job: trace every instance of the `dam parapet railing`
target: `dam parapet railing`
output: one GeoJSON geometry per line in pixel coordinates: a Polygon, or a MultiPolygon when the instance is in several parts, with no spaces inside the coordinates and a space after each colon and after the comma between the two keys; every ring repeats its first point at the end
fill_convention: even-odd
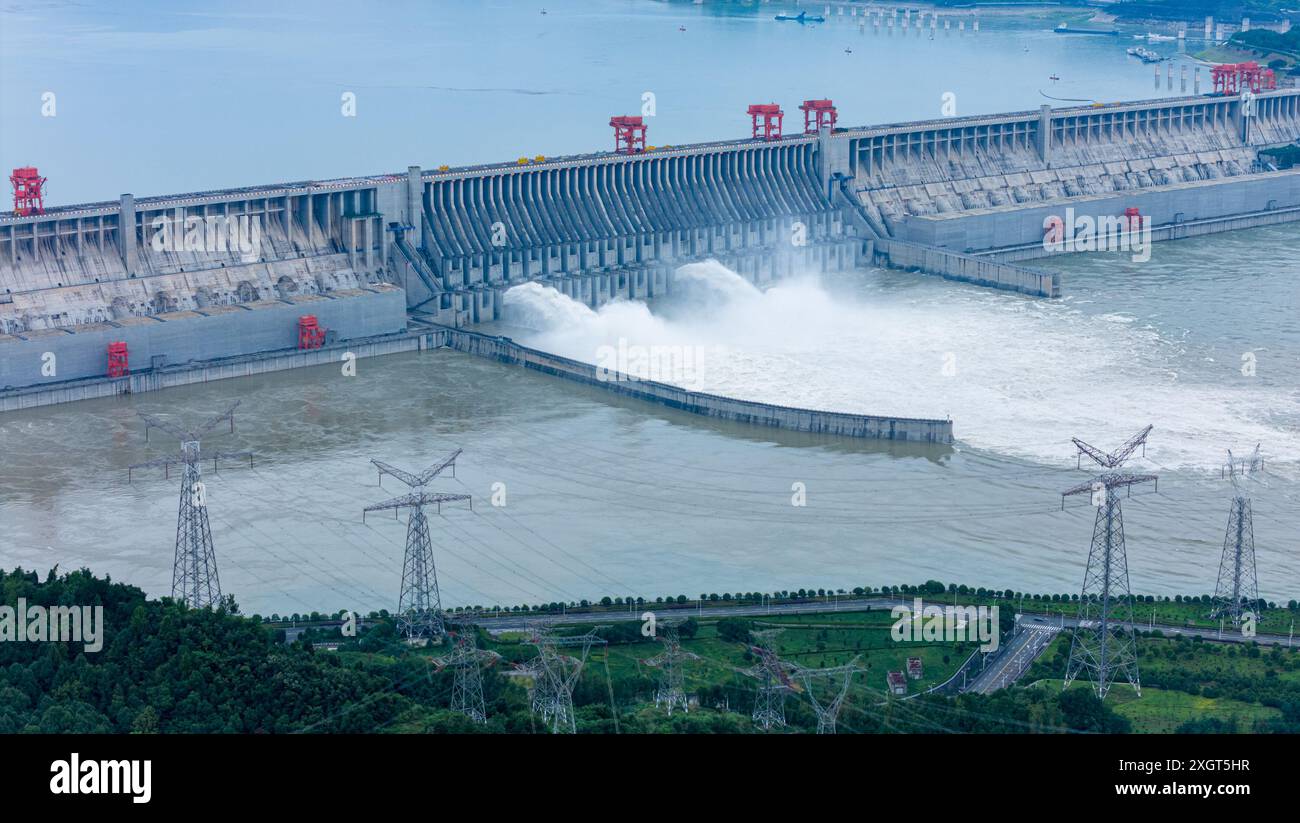
{"type": "Polygon", "coordinates": [[[442,326],[434,326],[433,338],[436,342],[456,350],[604,389],[617,394],[704,416],[750,425],[771,427],[800,432],[847,437],[950,445],[954,441],[952,420],[879,416],[789,407],[704,393],[654,381],[643,380],[616,372],[603,372],[594,365],[521,345],[506,337],[494,336],[442,326]]]}

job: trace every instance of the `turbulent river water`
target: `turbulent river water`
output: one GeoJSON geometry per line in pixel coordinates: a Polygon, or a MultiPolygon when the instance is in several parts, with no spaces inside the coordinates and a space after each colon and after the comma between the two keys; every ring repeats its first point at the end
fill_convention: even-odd
{"type": "Polygon", "coordinates": [[[594,312],[552,292],[511,293],[512,321],[498,331],[595,363],[603,344],[698,346],[701,356],[685,375],[699,386],[764,400],[895,414],[953,415],[959,442],[952,448],[831,441],[710,422],[444,350],[361,362],[356,378],[326,367],[10,414],[0,418],[0,517],[4,560],[30,567],[89,565],[163,594],[169,586],[177,482],[146,474],[127,484],[126,465],[163,453],[158,435],[146,446],[136,410],[194,417],[241,397],[237,433],[213,439],[211,448],[251,447],[259,455],[252,469],[229,464],[207,478],[223,585],[250,610],[281,611],[390,606],[403,546],[404,525],[378,515],[361,522],[360,508],[397,492],[377,484],[370,457],[415,468],[458,446],[467,451],[442,489],[475,494],[474,510],[450,507],[432,518],[444,596],[449,604],[493,604],[625,594],[650,595],[889,584],[934,578],[1005,588],[1068,592],[1078,586],[1092,528],[1092,510],[1080,501],[1061,512],[1059,491],[1087,477],[1075,469],[1071,435],[1110,448],[1148,422],[1155,424],[1147,454],[1133,465],[1161,474],[1158,494],[1148,488],[1124,504],[1133,588],[1156,593],[1204,592],[1213,586],[1231,490],[1218,474],[1225,448],[1245,450],[1262,441],[1267,469],[1253,495],[1261,590],[1274,599],[1296,596],[1300,468],[1300,342],[1295,324],[1300,237],[1277,227],[1157,246],[1150,263],[1139,265],[1100,255],[1047,261],[1065,271],[1068,297],[1058,302],[1034,300],[902,273],[869,270],[784,284],[760,294],[721,267],[702,266],[690,303],[616,305],[594,312]],[[1246,353],[1255,354],[1255,376],[1240,373],[1246,353]],[[504,507],[490,505],[494,489],[505,492],[504,507]],[[807,505],[791,505],[799,483],[807,505]]]}
{"type": "MultiPolygon", "coordinates": [[[[204,448],[249,448],[259,454],[252,468],[231,463],[205,475],[223,589],[258,613],[393,607],[406,529],[390,517],[361,518],[361,507],[398,493],[393,482],[379,487],[369,458],[416,469],[458,446],[466,452],[440,489],[472,492],[475,505],[430,512],[444,603],[489,605],[599,597],[895,584],[930,578],[1030,591],[1078,590],[1094,514],[1081,500],[1061,511],[1059,491],[1088,477],[1075,468],[1072,435],[1109,449],[1149,422],[1155,425],[1146,454],[1132,465],[1160,474],[1159,493],[1147,486],[1123,506],[1133,589],[1156,594],[1212,591],[1232,489],[1219,475],[1225,452],[1262,447],[1267,469],[1252,491],[1261,593],[1278,600],[1300,596],[1300,229],[1284,226],[1156,245],[1146,264],[1112,253],[1036,261],[1065,273],[1064,299],[1035,300],[898,272],[872,270],[791,280],[761,293],[716,264],[683,273],[691,287],[661,304],[622,303],[594,311],[538,286],[512,292],[502,334],[591,362],[623,346],[665,346],[693,357],[679,382],[741,397],[822,408],[955,419],[953,448],[827,440],[712,422],[443,350],[360,362],[355,378],[326,367],[0,415],[0,566],[90,568],[163,595],[170,590],[178,479],[145,472],[128,485],[126,467],[173,447],[156,433],[146,445],[137,410],[194,420],[238,397],[237,433],[215,436],[204,448]]],[[[474,79],[455,61],[386,89],[376,66],[346,61],[320,90],[333,107],[348,72],[366,81],[371,106],[416,99],[411,126],[358,119],[358,135],[338,136],[296,96],[280,105],[320,139],[294,140],[176,171],[187,146],[123,141],[112,167],[69,136],[49,138],[71,187],[86,197],[111,196],[129,185],[108,173],[144,180],[137,193],[398,168],[428,155],[407,138],[435,135],[438,157],[484,161],[519,153],[498,144],[509,113],[556,118],[546,150],[574,150],[598,138],[574,120],[634,107],[644,87],[657,89],[663,127],[686,141],[729,134],[714,106],[817,93],[845,100],[851,122],[933,117],[942,91],[956,87],[964,112],[1033,108],[1053,71],[1082,98],[1150,97],[1150,74],[1126,62],[1120,45],[986,20],[980,36],[892,39],[843,27],[780,27],[753,13],[711,14],[677,4],[554,3],[543,25],[532,8],[488,5],[514,73],[477,54],[474,79]],[[862,79],[889,60],[916,67],[911,96],[862,79]],[[612,24],[623,27],[620,56],[580,38],[612,24]],[[487,111],[483,138],[457,132],[469,113],[487,111]],[[716,60],[716,84],[701,84],[686,66],[716,60]],[[757,38],[776,60],[746,58],[757,38]],[[362,169],[347,147],[368,140],[362,169]]],[[[99,71],[74,75],[70,56],[50,64],[92,108],[107,104],[93,91],[125,68],[128,45],[162,51],[187,41],[195,59],[159,81],[169,88],[230,53],[273,67],[270,44],[233,34],[267,25],[257,12],[179,24],[170,5],[149,22],[88,16],[74,33],[99,71]]],[[[35,149],[34,137],[15,138],[8,109],[30,70],[5,63],[3,146],[35,149]]],[[[406,30],[440,43],[467,13],[458,7],[445,22],[416,11],[406,30]]],[[[40,9],[10,11],[6,60],[16,60],[40,9]]],[[[236,125],[272,104],[259,93],[222,113],[236,125]]],[[[382,43],[382,16],[350,20],[361,43],[382,43]]],[[[321,72],[277,73],[290,89],[310,92],[321,72]]],[[[308,33],[320,45],[342,40],[343,28],[318,22],[308,33]]]]}

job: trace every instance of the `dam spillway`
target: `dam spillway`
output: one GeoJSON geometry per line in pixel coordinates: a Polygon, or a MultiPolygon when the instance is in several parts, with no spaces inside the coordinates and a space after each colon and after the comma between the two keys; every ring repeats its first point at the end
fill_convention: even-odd
{"type": "Polygon", "coordinates": [[[1059,278],[1009,262],[1042,245],[1043,216],[1074,207],[1115,214],[1132,204],[1171,238],[1185,231],[1244,227],[1300,217],[1300,169],[1274,169],[1259,152],[1300,138],[1300,92],[1288,88],[1243,98],[1206,96],[840,129],[773,140],[749,139],[669,147],[629,155],[609,153],[432,170],[411,166],[405,173],[252,187],[51,208],[39,215],[0,215],[0,393],[105,376],[105,340],[129,340],[135,372],[295,348],[299,314],[319,315],[333,343],[403,334],[412,318],[457,328],[499,318],[506,289],[538,280],[592,307],[617,298],[653,298],[671,291],[673,270],[685,263],[714,257],[758,285],[801,271],[841,270],[876,262],[1042,297],[1060,294],[1059,278]],[[258,227],[256,249],[208,244],[202,228],[242,222],[258,227]],[[53,374],[42,369],[48,352],[61,364],[53,374]]]}

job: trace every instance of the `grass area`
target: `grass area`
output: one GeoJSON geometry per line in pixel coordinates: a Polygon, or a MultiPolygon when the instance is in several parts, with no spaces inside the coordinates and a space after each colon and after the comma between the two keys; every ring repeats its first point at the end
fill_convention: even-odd
{"type": "Polygon", "coordinates": [[[861,611],[842,611],[823,613],[787,615],[763,615],[752,618],[758,623],[775,626],[822,625],[843,625],[885,627],[891,626],[894,620],[888,607],[878,607],[869,610],[861,611]]]}
{"type": "Polygon", "coordinates": [[[1132,722],[1134,731],[1140,733],[1172,733],[1185,723],[1196,720],[1213,719],[1229,724],[1239,732],[1249,732],[1257,721],[1279,719],[1282,713],[1277,709],[1226,698],[1210,698],[1149,687],[1144,689],[1140,699],[1130,695],[1126,702],[1117,702],[1116,712],[1132,722]]]}
{"type": "MultiPolygon", "coordinates": [[[[1114,684],[1107,698],[1117,713],[1131,721],[1135,732],[1168,733],[1189,722],[1217,721],[1240,732],[1252,732],[1258,724],[1281,721],[1286,713],[1277,707],[1300,702],[1300,649],[1272,648],[1145,635],[1138,639],[1138,668],[1143,685],[1140,699],[1125,683],[1114,684]]],[[[1060,688],[1070,648],[1070,636],[1058,635],[1031,669],[1025,681],[1035,688],[1060,688]]],[[[1091,689],[1089,682],[1076,681],[1071,688],[1091,689]]]]}
{"type": "MultiPolygon", "coordinates": [[[[1119,715],[1129,720],[1135,733],[1162,734],[1174,733],[1183,723],[1213,719],[1232,726],[1239,732],[1250,732],[1257,721],[1275,720],[1281,718],[1281,712],[1275,708],[1228,698],[1213,698],[1176,691],[1144,686],[1140,697],[1126,684],[1116,684],[1108,694],[1107,700],[1119,715]]],[[[1035,682],[1033,688],[1060,692],[1064,681],[1057,679],[1047,679],[1035,682]]],[[[1077,680],[1070,689],[1091,690],[1091,684],[1077,680]]]]}
{"type": "Polygon", "coordinates": [[[1297,60],[1295,53],[1275,51],[1267,49],[1241,48],[1228,44],[1207,47],[1192,54],[1193,58],[1207,62],[1219,64],[1226,63],[1238,63],[1252,60],[1266,66],[1274,61],[1281,60],[1287,69],[1296,64],[1297,60]]]}

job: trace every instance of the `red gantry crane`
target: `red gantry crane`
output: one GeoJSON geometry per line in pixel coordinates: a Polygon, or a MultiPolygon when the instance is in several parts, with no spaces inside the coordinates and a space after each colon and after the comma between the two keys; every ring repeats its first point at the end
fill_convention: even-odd
{"type": "Polygon", "coordinates": [[[610,118],[610,125],[615,131],[615,152],[625,154],[640,153],[646,151],[646,138],[647,128],[641,116],[615,116],[610,118]]]}
{"type": "Polygon", "coordinates": [[[752,120],[752,135],[753,139],[774,140],[781,140],[782,133],[783,112],[778,104],[772,103],[768,104],[754,104],[749,106],[747,112],[752,120]]]}
{"type": "Polygon", "coordinates": [[[1256,93],[1277,89],[1276,75],[1272,69],[1264,68],[1254,61],[1248,61],[1240,63],[1216,65],[1210,70],[1215,94],[1234,95],[1246,90],[1256,93]]]}
{"type": "Polygon", "coordinates": [[[47,179],[40,176],[36,167],[23,167],[14,169],[9,179],[13,187],[14,197],[14,211],[16,215],[23,216],[43,213],[43,187],[47,179]]]}
{"type": "Polygon", "coordinates": [[[805,100],[799,108],[804,114],[804,134],[818,134],[823,126],[828,126],[833,132],[837,119],[837,111],[831,99],[818,99],[814,100],[805,100]]]}

